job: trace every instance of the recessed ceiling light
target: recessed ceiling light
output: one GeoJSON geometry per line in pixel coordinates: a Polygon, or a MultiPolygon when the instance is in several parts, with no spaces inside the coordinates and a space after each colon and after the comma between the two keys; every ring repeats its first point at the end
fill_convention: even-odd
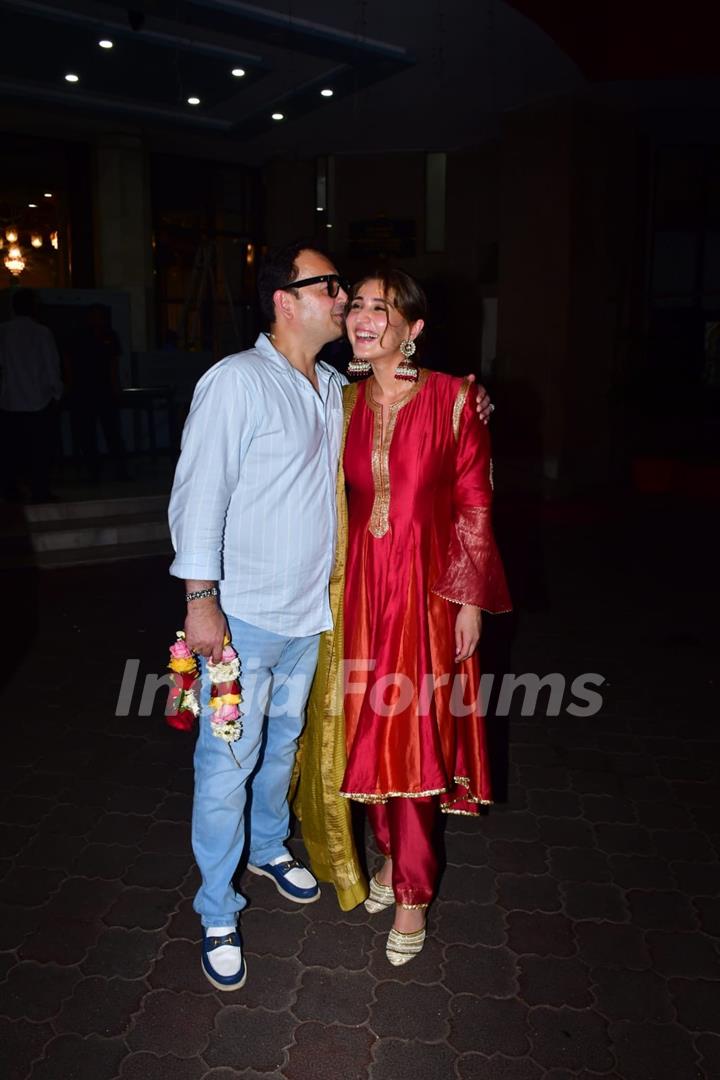
{"type": "Polygon", "coordinates": [[[67,82],[73,83],[77,83],[79,80],[79,76],[75,74],[71,73],[67,73],[64,77],[67,82]]]}
{"type": "Polygon", "coordinates": [[[280,112],[274,112],[271,118],[276,121],[280,121],[284,119],[284,114],[280,112]]]}
{"type": "Polygon", "coordinates": [[[32,202],[30,203],[28,203],[28,207],[31,208],[37,208],[37,204],[32,202]]]}
{"type": "Polygon", "coordinates": [[[244,69],[240,68],[235,68],[230,72],[234,77],[241,78],[246,74],[244,69]]]}
{"type": "Polygon", "coordinates": [[[112,40],[108,39],[102,39],[98,41],[99,48],[108,49],[112,49],[114,44],[112,40]]]}
{"type": "Polygon", "coordinates": [[[331,223],[327,223],[325,227],[329,229],[333,227],[331,223]]]}
{"type": "Polygon", "coordinates": [[[321,90],[321,96],[328,98],[332,97],[334,93],[333,89],[326,88],[321,90]]]}
{"type": "Polygon", "coordinates": [[[192,96],[187,98],[187,103],[191,105],[196,106],[200,104],[200,100],[197,96],[192,96]]]}
{"type": "Polygon", "coordinates": [[[45,198],[52,198],[52,193],[50,192],[45,192],[44,195],[45,198]]]}
{"type": "Polygon", "coordinates": [[[317,212],[322,212],[324,211],[324,207],[320,206],[317,206],[316,209],[317,212]]]}

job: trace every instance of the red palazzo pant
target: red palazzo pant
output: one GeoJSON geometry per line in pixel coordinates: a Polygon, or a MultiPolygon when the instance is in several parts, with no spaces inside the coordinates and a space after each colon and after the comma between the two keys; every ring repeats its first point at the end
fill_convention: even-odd
{"type": "Polygon", "coordinates": [[[404,907],[427,906],[434,894],[438,870],[438,859],[434,835],[438,804],[437,796],[415,797],[417,798],[392,797],[385,803],[371,803],[367,805],[367,813],[380,851],[383,855],[392,857],[392,884],[396,902],[404,907]]]}

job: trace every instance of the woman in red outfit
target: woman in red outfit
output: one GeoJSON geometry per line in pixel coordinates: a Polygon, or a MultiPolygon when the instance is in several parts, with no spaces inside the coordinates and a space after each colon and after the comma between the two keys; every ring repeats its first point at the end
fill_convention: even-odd
{"type": "Polygon", "coordinates": [[[480,674],[476,651],[481,632],[481,611],[509,611],[510,600],[489,517],[492,492],[489,438],[486,427],[477,421],[475,388],[462,379],[416,367],[411,359],[425,319],[425,298],[419,286],[402,271],[386,271],[355,285],[347,309],[347,331],[355,356],[350,371],[370,376],[346,391],[346,430],[343,461],[348,505],[348,536],[344,608],[345,706],[347,762],[340,794],[368,804],[368,813],[384,863],[371,881],[367,909],[373,913],[396,903],[395,920],[387,942],[388,960],[399,965],[418,953],[424,942],[425,912],[436,887],[438,862],[434,838],[436,812],[473,814],[492,799],[480,699],[480,674]]]}

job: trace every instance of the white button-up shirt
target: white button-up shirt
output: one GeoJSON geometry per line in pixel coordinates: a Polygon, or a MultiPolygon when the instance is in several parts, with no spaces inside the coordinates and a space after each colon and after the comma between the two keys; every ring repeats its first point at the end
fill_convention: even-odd
{"type": "Polygon", "coordinates": [[[17,316],[0,326],[0,409],[8,411],[36,412],[45,408],[52,399],[60,399],[63,389],[60,372],[60,362],[52,331],[28,316],[17,316]]]}
{"type": "Polygon", "coordinates": [[[267,630],[289,637],[309,636],[331,627],[328,587],[336,539],[336,479],[342,431],[342,386],[347,380],[327,363],[316,364],[320,392],[279,353],[263,334],[252,349],[227,357],[212,367],[198,382],[184,432],[169,508],[170,528],[176,555],[169,572],[183,579],[218,580],[224,612],[267,630]]]}

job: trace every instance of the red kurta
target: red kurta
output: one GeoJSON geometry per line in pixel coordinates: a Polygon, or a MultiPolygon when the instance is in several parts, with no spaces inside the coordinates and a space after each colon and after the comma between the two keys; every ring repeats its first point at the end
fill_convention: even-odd
{"type": "Polygon", "coordinates": [[[461,603],[473,604],[493,612],[510,610],[510,598],[490,524],[491,478],[489,435],[476,416],[476,392],[467,381],[423,369],[408,396],[392,407],[383,440],[381,410],[372,400],[368,383],[359,385],[345,443],[344,464],[348,498],[349,528],[345,594],[345,706],[348,760],[341,791],[345,796],[367,802],[384,801],[389,797],[439,794],[442,810],[476,814],[479,804],[491,801],[477,654],[461,664],[455,663],[455,620],[461,603]]]}

